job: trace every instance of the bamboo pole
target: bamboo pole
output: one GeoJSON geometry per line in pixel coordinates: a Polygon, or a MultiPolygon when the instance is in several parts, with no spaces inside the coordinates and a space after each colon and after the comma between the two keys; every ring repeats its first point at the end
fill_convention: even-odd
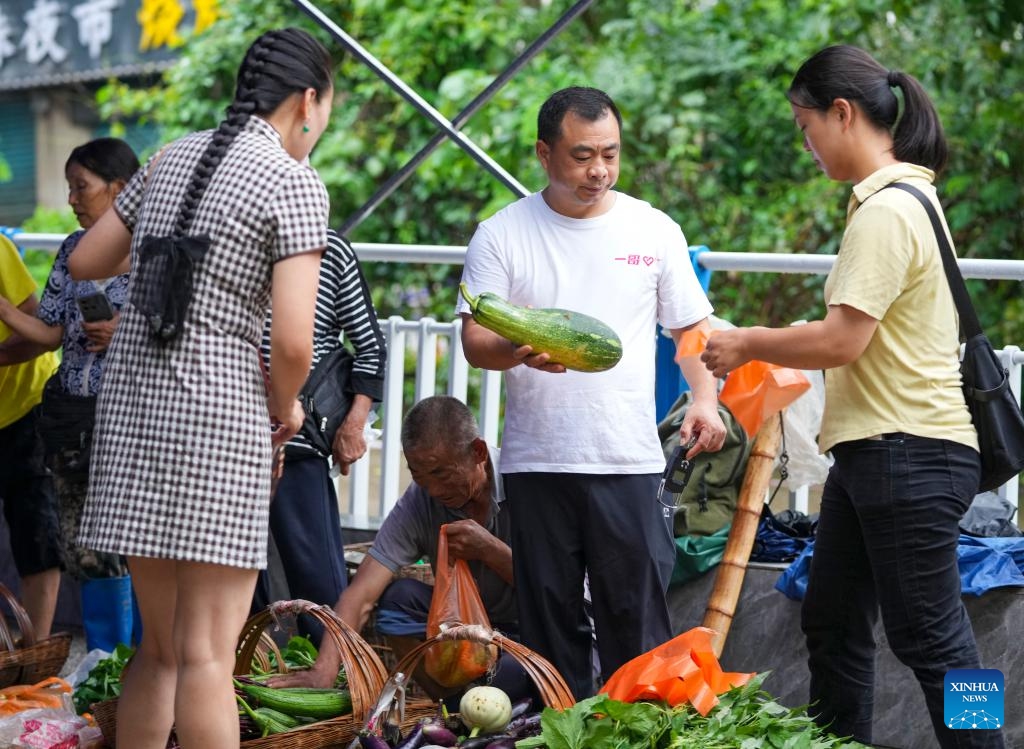
{"type": "Polygon", "coordinates": [[[747,565],[760,521],[762,509],[782,436],[781,413],[766,420],[756,434],[747,465],[732,524],[724,551],[723,559],[717,569],[715,583],[705,613],[703,624],[717,633],[712,640],[716,657],[721,656],[741,591],[747,565]]]}

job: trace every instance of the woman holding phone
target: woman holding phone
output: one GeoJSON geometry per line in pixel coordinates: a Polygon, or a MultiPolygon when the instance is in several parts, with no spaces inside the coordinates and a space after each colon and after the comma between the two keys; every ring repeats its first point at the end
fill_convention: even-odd
{"type": "MultiPolygon", "coordinates": [[[[35,315],[28,315],[6,299],[0,298],[0,317],[23,341],[16,351],[24,357],[62,348],[61,365],[45,387],[39,429],[57,490],[64,569],[82,583],[83,621],[88,647],[108,650],[131,636],[130,622],[115,621],[111,610],[130,598],[130,587],[124,562],[119,555],[97,552],[80,547],[76,541],[81,512],[86,498],[93,415],[109,345],[127,297],[128,277],[126,262],[118,275],[96,281],[73,281],[68,272],[68,258],[84,234],[111,205],[140,165],[135,153],[127,143],[117,138],[98,138],[73,149],[65,165],[69,202],[82,228],[68,236],[59,249],[35,315]]],[[[5,365],[17,362],[5,358],[5,365]]]]}

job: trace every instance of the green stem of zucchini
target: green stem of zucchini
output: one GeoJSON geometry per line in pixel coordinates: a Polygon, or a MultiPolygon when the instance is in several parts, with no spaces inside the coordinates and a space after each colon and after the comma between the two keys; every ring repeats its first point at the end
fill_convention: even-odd
{"type": "Polygon", "coordinates": [[[472,312],[476,312],[479,300],[479,296],[475,297],[471,296],[465,283],[464,282],[459,284],[459,289],[462,296],[469,305],[472,312]]]}

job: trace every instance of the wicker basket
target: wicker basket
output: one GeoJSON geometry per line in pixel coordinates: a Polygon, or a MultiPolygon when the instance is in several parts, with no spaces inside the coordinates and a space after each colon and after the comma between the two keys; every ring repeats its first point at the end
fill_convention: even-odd
{"type": "MultiPolygon", "coordinates": [[[[358,568],[373,542],[362,542],[344,545],[345,559],[350,578],[358,568]]],[[[397,577],[416,579],[431,585],[435,582],[431,565],[427,563],[414,563],[399,568],[397,577]]]]}
{"type": "MultiPolygon", "coordinates": [[[[529,675],[537,688],[539,696],[546,706],[562,710],[575,705],[575,698],[563,678],[551,663],[530,649],[482,625],[461,625],[446,630],[414,647],[400,660],[386,683],[385,690],[392,685],[398,674],[411,675],[428,649],[434,644],[451,640],[467,640],[484,644],[493,644],[513,656],[529,675]]],[[[378,705],[379,714],[373,716],[373,725],[364,727],[371,732],[380,731],[383,723],[394,722],[404,734],[414,728],[419,721],[437,714],[437,704],[428,700],[412,699],[402,704],[378,705]]]]}
{"type": "MultiPolygon", "coordinates": [[[[346,745],[355,738],[382,688],[387,672],[373,649],[328,607],[301,600],[277,602],[248,620],[242,630],[236,652],[235,674],[250,674],[254,660],[266,670],[270,667],[269,651],[275,651],[278,671],[287,672],[276,643],[266,630],[269,626],[281,623],[283,618],[305,614],[313,617],[324,626],[324,636],[332,637],[341,654],[354,710],[350,714],[298,727],[282,733],[240,742],[241,749],[319,749],[346,745]]],[[[91,709],[108,745],[113,748],[116,731],[116,699],[94,704],[91,709]]]]}
{"type": "Polygon", "coordinates": [[[7,587],[0,583],[0,598],[4,599],[17,624],[17,632],[12,632],[6,616],[0,616],[0,688],[18,684],[33,684],[46,678],[58,675],[68,656],[72,641],[71,633],[57,633],[37,641],[33,626],[26,611],[7,587]]]}
{"type": "Polygon", "coordinates": [[[521,644],[485,626],[476,624],[455,626],[443,631],[411,649],[398,663],[393,673],[411,674],[428,649],[434,644],[452,640],[465,640],[482,644],[492,644],[514,657],[527,673],[537,688],[539,696],[546,706],[558,709],[565,709],[575,704],[575,699],[570,689],[555,667],[545,658],[521,644]]]}

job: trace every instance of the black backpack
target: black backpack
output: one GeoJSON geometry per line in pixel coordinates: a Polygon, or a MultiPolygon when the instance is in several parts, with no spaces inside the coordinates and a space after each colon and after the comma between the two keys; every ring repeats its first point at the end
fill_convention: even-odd
{"type": "MultiPolygon", "coordinates": [[[[694,467],[686,486],[676,498],[676,510],[674,518],[674,535],[678,537],[688,535],[711,535],[732,522],[751,447],[751,442],[742,426],[725,405],[718,403],[718,411],[727,429],[726,440],[721,450],[714,453],[702,453],[693,458],[694,467]]],[[[692,402],[692,395],[688,390],[678,398],[658,425],[658,433],[667,460],[679,443],[679,429],[687,410],[692,402]]],[[[669,501],[667,496],[661,500],[669,501]]]]}

